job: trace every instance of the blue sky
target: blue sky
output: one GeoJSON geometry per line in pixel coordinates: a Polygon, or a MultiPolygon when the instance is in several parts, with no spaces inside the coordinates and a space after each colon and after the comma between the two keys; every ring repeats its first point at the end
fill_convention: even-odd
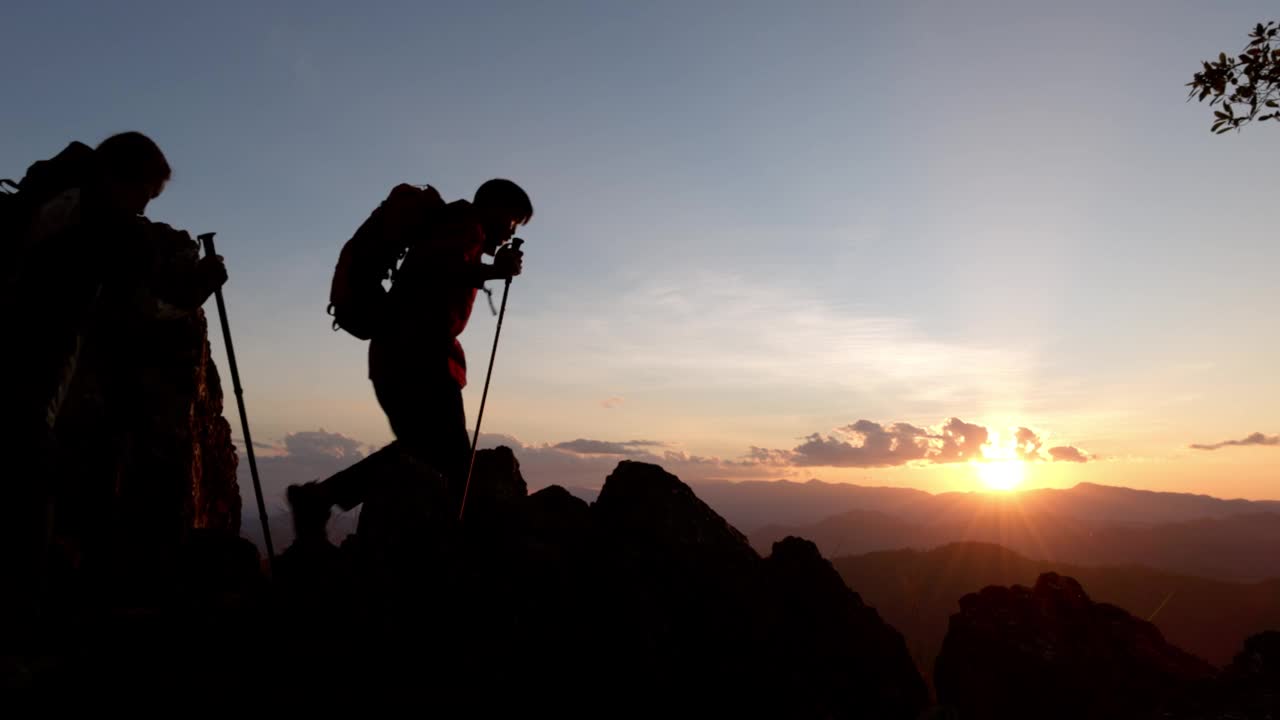
{"type": "MultiPolygon", "coordinates": [[[[1236,448],[1197,454],[1186,445],[1276,432],[1277,362],[1274,206],[1277,129],[1265,126],[1213,138],[1206,107],[1184,104],[1184,85],[1202,58],[1242,46],[1250,26],[1276,13],[1264,2],[678,3],[43,3],[13,7],[0,34],[12,67],[1,77],[0,174],[14,174],[75,138],[93,143],[118,130],[141,129],[161,143],[176,171],[149,215],[194,232],[216,231],[232,277],[227,293],[256,438],[282,446],[288,434],[321,429],[376,446],[391,437],[365,378],[364,344],[329,330],[325,309],[330,274],[341,244],[395,182],[432,183],[450,198],[467,196],[488,177],[509,176],[530,190],[538,213],[527,231],[526,271],[514,288],[485,428],[537,449],[578,438],[658,441],[690,457],[735,460],[754,447],[787,450],[861,419],[937,426],[954,416],[1005,432],[1022,424],[1108,461],[1038,473],[1036,484],[1070,484],[1080,479],[1258,497],[1275,496],[1274,447],[1236,448]]],[[[942,489],[972,485],[972,476],[911,467],[882,469],[769,466],[757,474],[855,479],[942,489]]],[[[481,303],[464,338],[474,369],[486,361],[494,322],[481,303]]],[[[474,419],[481,369],[466,397],[474,419]]],[[[711,475],[733,477],[741,468],[720,463],[711,475]]]]}

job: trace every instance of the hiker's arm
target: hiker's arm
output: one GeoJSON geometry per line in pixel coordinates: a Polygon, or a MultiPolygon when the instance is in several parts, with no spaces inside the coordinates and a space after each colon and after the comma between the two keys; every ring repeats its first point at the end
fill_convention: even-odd
{"type": "Polygon", "coordinates": [[[220,288],[228,281],[228,274],[222,256],[206,256],[187,266],[183,272],[172,274],[170,282],[165,283],[166,287],[158,288],[157,297],[181,310],[192,311],[200,307],[220,288]]]}
{"type": "Polygon", "coordinates": [[[177,312],[190,312],[202,306],[214,292],[227,281],[227,271],[222,257],[215,256],[200,258],[197,244],[186,233],[155,222],[151,231],[170,234],[153,239],[153,250],[156,263],[152,269],[152,285],[155,298],[177,312]]]}
{"type": "Polygon", "coordinates": [[[506,280],[514,277],[522,273],[523,251],[511,246],[506,246],[498,250],[493,262],[489,264],[478,262],[468,264],[467,268],[463,273],[468,286],[478,288],[482,287],[487,280],[506,280]]]}
{"type": "Polygon", "coordinates": [[[217,255],[203,257],[196,266],[196,280],[192,289],[193,293],[190,307],[194,308],[201,306],[219,289],[228,281],[229,277],[223,256],[217,255]]]}
{"type": "Polygon", "coordinates": [[[507,279],[519,275],[522,269],[523,252],[511,246],[506,246],[499,250],[492,263],[484,263],[480,259],[470,260],[466,259],[468,244],[482,242],[459,232],[442,232],[416,248],[406,260],[406,265],[412,265],[415,270],[407,270],[407,274],[419,272],[430,277],[430,284],[443,284],[481,289],[487,281],[507,279]]]}
{"type": "Polygon", "coordinates": [[[457,269],[454,275],[458,282],[472,288],[481,288],[489,280],[505,280],[521,273],[521,258],[503,260],[501,255],[492,263],[477,262],[461,264],[457,269]]]}

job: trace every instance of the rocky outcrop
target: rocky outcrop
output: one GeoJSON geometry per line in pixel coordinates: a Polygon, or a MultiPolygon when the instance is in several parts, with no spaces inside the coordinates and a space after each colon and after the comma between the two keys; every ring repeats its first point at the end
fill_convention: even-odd
{"type": "Polygon", "coordinates": [[[829,561],[822,557],[814,543],[791,536],[773,545],[772,553],[764,562],[765,590],[770,617],[771,653],[787,660],[774,667],[770,682],[788,689],[782,695],[784,706],[776,708],[775,717],[902,717],[910,708],[921,710],[929,693],[908,652],[902,635],[888,624],[844,583],[829,561]]]}
{"type": "Polygon", "coordinates": [[[224,413],[224,398],[221,378],[211,355],[207,332],[207,319],[201,311],[187,323],[187,347],[191,348],[194,371],[190,388],[190,414],[187,426],[192,447],[191,476],[191,499],[188,522],[191,528],[222,530],[239,535],[241,515],[241,495],[237,480],[238,456],[231,437],[231,426],[224,413]]]}
{"type": "MultiPolygon", "coordinates": [[[[915,718],[927,703],[927,691],[899,635],[847,588],[810,542],[789,539],[763,560],[737,531],[694,495],[688,486],[656,465],[623,461],[608,478],[596,503],[590,506],[556,486],[527,496],[513,455],[501,448],[480,453],[463,524],[435,540],[439,545],[424,551],[416,535],[413,562],[394,568],[396,600],[367,596],[367,588],[387,588],[386,582],[367,582],[365,562],[355,562],[358,593],[347,619],[365,617],[358,646],[335,650],[332,636],[325,636],[326,652],[362,658],[360,685],[387,692],[448,690],[448,696],[471,698],[471,713],[545,710],[557,716],[623,715],[915,718]],[[407,658],[392,649],[419,646],[430,650],[407,658]]],[[[370,499],[371,506],[413,507],[393,483],[380,488],[401,498],[370,499]]],[[[362,518],[362,530],[349,545],[354,552],[373,527],[362,518]]],[[[300,674],[310,682],[330,669],[322,664],[300,674]]],[[[299,647],[306,645],[309,621],[295,627],[299,647]]],[[[311,598],[319,583],[306,584],[311,598]]]]}
{"type": "Polygon", "coordinates": [[[1233,660],[1213,682],[1199,687],[1197,694],[1166,715],[1169,720],[1273,720],[1280,716],[1280,631],[1267,631],[1249,637],[1233,660]]]}
{"type": "Polygon", "coordinates": [[[1246,640],[1244,647],[1223,674],[1222,681],[1227,687],[1241,691],[1241,694],[1249,694],[1255,689],[1267,697],[1259,699],[1269,699],[1273,713],[1280,698],[1280,631],[1269,631],[1252,636],[1246,640]]]}
{"type": "Polygon", "coordinates": [[[1041,575],[1033,588],[992,586],[960,599],[960,612],[953,616],[934,670],[939,703],[955,708],[963,718],[1155,718],[1162,709],[1176,706],[1180,698],[1215,675],[1211,665],[1165,642],[1158,629],[1115,606],[1092,602],[1078,582],[1071,578],[1049,573],[1041,575]]]}
{"type": "Polygon", "coordinates": [[[146,573],[153,564],[172,562],[194,529],[221,533],[231,540],[239,535],[241,503],[236,474],[238,459],[224,411],[223,385],[210,353],[207,320],[203,311],[141,321],[125,312],[105,313],[90,334],[57,428],[60,482],[56,502],[57,540],[72,564],[136,565],[133,571],[146,573]]]}

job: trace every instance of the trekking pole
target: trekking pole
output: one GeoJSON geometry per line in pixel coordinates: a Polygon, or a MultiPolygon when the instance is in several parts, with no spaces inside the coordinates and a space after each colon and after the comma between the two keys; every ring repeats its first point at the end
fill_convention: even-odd
{"type": "MultiPolygon", "coordinates": [[[[256,463],[239,375],[238,371],[224,298],[221,287],[214,291],[219,313],[227,358],[238,406],[244,440],[245,449],[249,464],[268,557],[269,569],[274,575],[274,564],[275,556],[262,489],[256,463]]],[[[210,232],[197,237],[203,243],[207,256],[215,256],[214,233],[210,232]]]]}
{"type": "MultiPolygon", "coordinates": [[[[467,497],[477,454],[479,434],[494,364],[498,342],[503,322],[510,287],[512,282],[512,278],[506,278],[493,345],[480,406],[477,418],[477,423],[472,443],[470,460],[458,517],[458,522],[462,521],[465,510],[467,497]]],[[[512,238],[512,247],[518,251],[524,241],[519,238],[512,238]]]]}

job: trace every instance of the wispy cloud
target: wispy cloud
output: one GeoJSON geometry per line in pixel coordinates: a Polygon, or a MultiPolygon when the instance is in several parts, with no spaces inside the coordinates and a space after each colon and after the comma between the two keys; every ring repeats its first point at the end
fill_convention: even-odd
{"type": "Polygon", "coordinates": [[[1260,432],[1255,432],[1242,439],[1236,440],[1229,440],[1211,444],[1193,444],[1189,447],[1193,449],[1210,451],[1220,449],[1225,447],[1240,446],[1280,446],[1280,435],[1267,436],[1260,432]]]}
{"type": "Polygon", "coordinates": [[[509,446],[514,451],[520,463],[522,473],[532,490],[556,483],[568,487],[597,489],[620,460],[627,459],[658,464],[687,482],[759,479],[777,479],[789,474],[789,469],[785,464],[763,462],[755,458],[729,459],[691,454],[657,441],[640,441],[622,442],[582,439],[554,444],[527,444],[510,435],[481,433],[481,447],[509,446]]]}
{"type": "Polygon", "coordinates": [[[817,295],[806,288],[770,286],[742,276],[709,272],[688,272],[644,280],[584,317],[576,307],[562,311],[575,313],[572,322],[554,313],[537,318],[540,326],[581,328],[534,361],[561,372],[568,361],[579,384],[615,385],[620,377],[632,384],[690,385],[702,388],[797,388],[825,392],[842,389],[863,392],[889,389],[899,401],[932,405],[957,398],[1013,398],[1028,387],[1034,357],[1024,349],[933,338],[915,322],[903,318],[862,312],[817,295]]]}
{"type": "Polygon", "coordinates": [[[644,440],[635,440],[623,442],[613,442],[578,438],[574,440],[559,443],[553,446],[555,449],[568,451],[580,454],[624,455],[640,453],[649,454],[650,448],[665,447],[666,443],[644,440]]]}

